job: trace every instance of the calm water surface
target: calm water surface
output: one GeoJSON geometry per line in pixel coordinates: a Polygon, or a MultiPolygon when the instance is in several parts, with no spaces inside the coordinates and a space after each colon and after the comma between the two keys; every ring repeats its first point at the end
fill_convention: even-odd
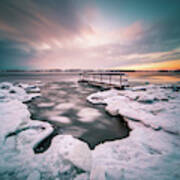
{"type": "MultiPolygon", "coordinates": [[[[71,81],[67,82],[62,81],[60,82],[49,82],[41,87],[41,92],[42,96],[38,98],[27,104],[32,115],[32,119],[36,119],[49,122],[54,128],[54,135],[61,134],[70,134],[88,143],[91,148],[93,148],[98,144],[108,140],[119,139],[127,137],[129,133],[129,129],[121,116],[115,117],[110,116],[106,113],[103,106],[95,106],[91,104],[86,101],[86,97],[92,93],[97,91],[97,89],[90,88],[86,86],[80,85],[75,82],[71,81]],[[68,118],[69,123],[56,121],[57,117],[63,117],[68,118]],[[46,103],[53,105],[50,107],[41,107],[40,105],[46,103]]],[[[39,148],[37,151],[41,151],[39,148]]]]}

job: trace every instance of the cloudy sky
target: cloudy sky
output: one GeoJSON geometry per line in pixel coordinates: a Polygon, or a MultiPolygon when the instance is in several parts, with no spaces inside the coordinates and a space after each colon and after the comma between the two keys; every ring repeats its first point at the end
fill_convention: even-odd
{"type": "Polygon", "coordinates": [[[41,69],[60,68],[64,69],[69,68],[120,68],[139,69],[148,68],[153,69],[157,68],[161,69],[165,68],[174,69],[180,68],[180,0],[0,0],[0,69],[41,69]]]}

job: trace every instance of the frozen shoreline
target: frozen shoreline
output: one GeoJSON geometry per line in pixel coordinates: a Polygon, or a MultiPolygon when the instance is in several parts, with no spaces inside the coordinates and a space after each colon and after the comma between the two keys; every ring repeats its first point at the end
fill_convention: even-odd
{"type": "Polygon", "coordinates": [[[78,177],[79,174],[84,177],[87,177],[91,167],[91,152],[87,144],[79,140],[74,138],[70,135],[59,135],[54,138],[51,145],[47,151],[41,154],[35,154],[34,149],[47,137],[53,132],[53,129],[49,123],[44,122],[30,119],[30,114],[26,105],[22,103],[29,101],[33,98],[40,95],[38,87],[35,85],[19,84],[13,85],[10,83],[0,83],[0,119],[1,123],[0,130],[0,178],[2,179],[31,179],[35,180],[42,179],[55,179],[60,176],[64,179],[68,179],[78,177]],[[84,155],[80,154],[82,149],[85,153],[84,155]],[[29,93],[25,93],[28,91],[29,93]]]}
{"type": "Polygon", "coordinates": [[[94,180],[113,179],[123,179],[127,180],[132,179],[178,179],[180,175],[178,170],[180,157],[180,123],[178,119],[180,115],[178,110],[180,101],[179,88],[180,84],[163,86],[157,86],[149,85],[140,87],[136,87],[123,91],[112,90],[108,91],[100,92],[91,95],[86,99],[94,104],[107,104],[106,109],[111,115],[115,115],[119,114],[124,116],[132,130],[131,134],[128,138],[104,143],[99,145],[91,152],[87,144],[69,135],[59,135],[54,138],[51,145],[47,151],[41,154],[35,154],[33,150],[42,140],[52,133],[53,129],[49,123],[39,121],[31,120],[29,111],[23,102],[29,101],[33,98],[40,95],[40,91],[36,85],[18,84],[15,86],[10,83],[0,83],[0,118],[1,122],[0,133],[0,178],[9,179],[13,177],[20,179],[54,179],[58,178],[63,179],[90,179],[94,180]]]}
{"type": "Polygon", "coordinates": [[[180,174],[178,168],[180,165],[179,161],[180,159],[180,119],[179,121],[180,113],[179,111],[180,107],[180,93],[179,95],[180,87],[180,83],[173,85],[149,85],[130,88],[124,91],[111,90],[97,93],[91,95],[86,99],[94,104],[106,104],[105,110],[112,115],[122,115],[128,123],[129,126],[132,130],[128,138],[105,143],[96,147],[93,153],[93,167],[91,175],[93,180],[97,177],[101,179],[106,179],[106,177],[113,179],[153,179],[180,179],[180,174]]]}

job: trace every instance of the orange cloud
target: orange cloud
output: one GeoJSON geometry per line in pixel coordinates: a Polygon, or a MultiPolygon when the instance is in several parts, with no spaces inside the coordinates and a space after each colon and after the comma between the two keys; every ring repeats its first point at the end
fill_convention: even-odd
{"type": "Polygon", "coordinates": [[[121,69],[136,70],[173,70],[180,69],[180,58],[179,60],[175,60],[162,62],[151,63],[141,64],[129,66],[119,67],[114,69],[121,69]]]}

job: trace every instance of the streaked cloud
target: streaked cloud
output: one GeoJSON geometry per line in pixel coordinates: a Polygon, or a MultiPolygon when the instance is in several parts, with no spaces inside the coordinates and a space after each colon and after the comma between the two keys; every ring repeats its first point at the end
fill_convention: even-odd
{"type": "MultiPolygon", "coordinates": [[[[129,66],[136,64],[158,62],[180,59],[180,31],[179,16],[173,13],[170,17],[164,16],[158,17],[150,21],[146,21],[142,15],[141,19],[137,19],[125,25],[121,25],[105,28],[104,24],[108,24],[105,19],[102,22],[102,9],[96,1],[66,0],[28,0],[24,1],[18,0],[2,0],[0,8],[0,68],[24,68],[28,69],[35,68],[109,68],[125,66],[129,66]],[[97,24],[98,23],[101,19],[101,23],[97,24]]],[[[110,27],[113,22],[109,22],[110,27]]]]}

